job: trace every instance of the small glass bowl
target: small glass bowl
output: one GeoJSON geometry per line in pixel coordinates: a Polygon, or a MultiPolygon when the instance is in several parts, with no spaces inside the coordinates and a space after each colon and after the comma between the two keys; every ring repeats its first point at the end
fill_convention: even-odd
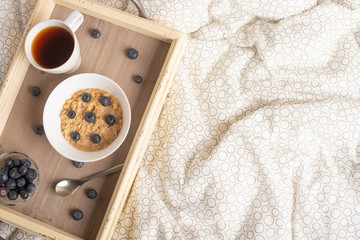
{"type": "Polygon", "coordinates": [[[40,179],[40,177],[38,167],[34,160],[30,158],[30,157],[23,153],[17,152],[8,152],[0,155],[0,171],[5,165],[5,160],[9,158],[13,160],[18,159],[22,160],[24,159],[28,159],[31,163],[30,169],[31,168],[36,169],[37,175],[36,179],[31,182],[35,185],[35,190],[33,193],[29,193],[28,198],[25,199],[21,198],[20,193],[17,198],[17,199],[13,200],[9,200],[7,196],[3,197],[0,197],[0,203],[9,206],[17,206],[22,204],[31,199],[33,195],[37,192],[40,179]]]}

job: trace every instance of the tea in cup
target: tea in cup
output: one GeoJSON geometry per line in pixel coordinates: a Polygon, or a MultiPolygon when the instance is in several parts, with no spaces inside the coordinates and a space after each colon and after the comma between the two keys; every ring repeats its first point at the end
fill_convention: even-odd
{"type": "Polygon", "coordinates": [[[29,61],[33,66],[42,71],[55,74],[71,73],[77,70],[81,63],[80,46],[75,34],[75,32],[83,22],[84,18],[82,14],[78,11],[74,11],[63,21],[52,19],[43,21],[35,25],[29,32],[25,41],[25,53],[29,61]]]}

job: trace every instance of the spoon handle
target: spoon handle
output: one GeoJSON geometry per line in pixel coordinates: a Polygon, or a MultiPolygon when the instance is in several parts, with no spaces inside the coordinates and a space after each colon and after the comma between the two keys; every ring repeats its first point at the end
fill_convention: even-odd
{"type": "Polygon", "coordinates": [[[94,179],[95,178],[96,178],[108,175],[121,171],[123,167],[124,163],[123,163],[121,164],[120,164],[106,170],[96,174],[88,177],[81,180],[79,181],[84,182],[94,179]]]}
{"type": "Polygon", "coordinates": [[[140,1],[136,0],[131,0],[133,3],[137,8],[139,12],[139,16],[143,18],[147,18],[147,15],[143,7],[143,6],[140,1]]]}

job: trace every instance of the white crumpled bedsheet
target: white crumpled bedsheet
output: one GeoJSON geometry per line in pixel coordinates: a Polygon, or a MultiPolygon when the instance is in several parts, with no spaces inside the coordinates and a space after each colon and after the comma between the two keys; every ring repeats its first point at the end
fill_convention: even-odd
{"type": "MultiPolygon", "coordinates": [[[[180,30],[189,34],[189,42],[149,146],[121,217],[112,239],[355,239],[360,239],[360,35],[360,0],[212,0],[193,1],[171,0],[142,0],[146,11],[154,21],[180,30]]],[[[131,2],[100,1],[135,14],[136,10],[131,2]]],[[[2,60],[0,70],[3,75],[8,63],[2,60]]],[[[31,0],[18,2],[25,5],[34,4],[31,0]]],[[[7,49],[5,45],[0,42],[0,49],[7,49]]],[[[0,35],[5,39],[4,30],[0,30],[0,35]]],[[[2,59],[6,59],[6,53],[2,50],[2,59]]]]}

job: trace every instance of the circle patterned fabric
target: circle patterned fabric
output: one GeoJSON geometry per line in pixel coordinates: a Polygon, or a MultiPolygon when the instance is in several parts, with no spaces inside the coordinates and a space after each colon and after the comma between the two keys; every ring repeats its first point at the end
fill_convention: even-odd
{"type": "MultiPolygon", "coordinates": [[[[126,204],[114,233],[114,239],[360,239],[360,37],[360,3],[356,0],[253,0],[209,0],[205,1],[155,0],[141,0],[151,20],[187,33],[189,40],[169,94],[126,204]]],[[[131,1],[104,1],[99,2],[137,15],[137,11],[131,1]]],[[[23,5],[29,10],[20,19],[31,13],[33,1],[7,1],[10,6],[23,5]]],[[[0,11],[0,17],[12,25],[15,21],[6,16],[12,10],[0,11]]],[[[11,38],[2,29],[0,42],[11,38]]],[[[4,238],[10,236],[0,231],[0,236],[4,238]]],[[[0,67],[2,75],[7,64],[0,67]]],[[[15,31],[23,29],[21,24],[15,31]]]]}

